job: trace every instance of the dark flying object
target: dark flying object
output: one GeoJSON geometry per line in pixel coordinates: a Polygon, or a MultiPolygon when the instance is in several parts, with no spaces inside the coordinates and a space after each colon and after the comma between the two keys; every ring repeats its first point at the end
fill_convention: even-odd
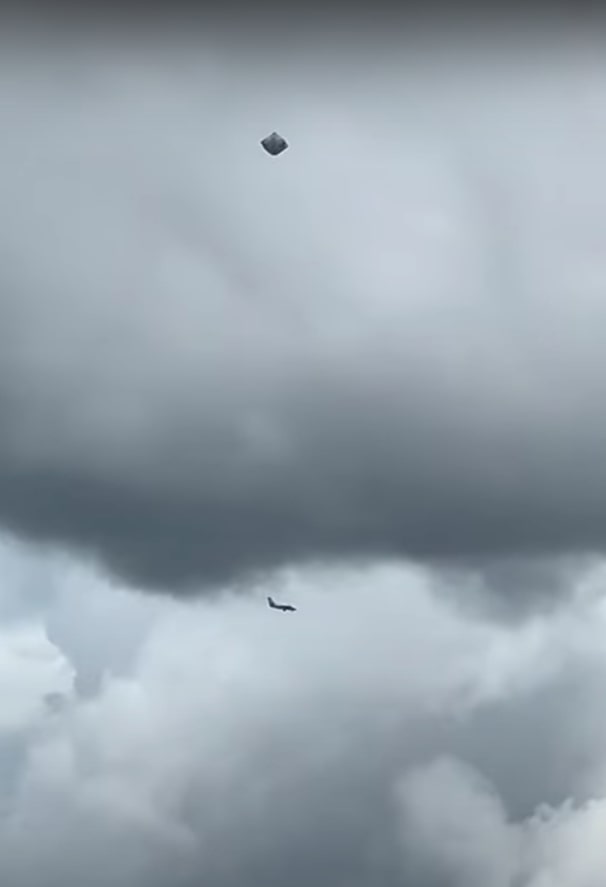
{"type": "Polygon", "coordinates": [[[288,148],[288,144],[286,140],[276,132],[274,132],[262,139],[260,143],[265,150],[270,154],[274,156],[278,155],[288,148]]]}
{"type": "Polygon", "coordinates": [[[293,612],[297,610],[294,606],[286,604],[278,604],[273,600],[271,596],[267,598],[268,604],[270,608],[279,610],[285,612],[293,612]]]}

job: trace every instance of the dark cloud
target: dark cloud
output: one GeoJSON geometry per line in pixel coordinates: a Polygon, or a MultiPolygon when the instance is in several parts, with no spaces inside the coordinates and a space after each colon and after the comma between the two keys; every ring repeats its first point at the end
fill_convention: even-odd
{"type": "Polygon", "coordinates": [[[2,56],[0,376],[0,519],[11,531],[84,549],[118,573],[155,588],[197,585],[306,559],[404,556],[459,562],[602,549],[606,536],[603,397],[604,174],[604,57],[598,41],[571,32],[566,39],[503,46],[491,54],[484,45],[402,53],[371,41],[362,55],[320,44],[312,66],[308,47],[219,48],[200,38],[198,44],[114,41],[16,44],[2,56]],[[258,140],[274,127],[288,136],[291,151],[269,159],[258,140]]]}

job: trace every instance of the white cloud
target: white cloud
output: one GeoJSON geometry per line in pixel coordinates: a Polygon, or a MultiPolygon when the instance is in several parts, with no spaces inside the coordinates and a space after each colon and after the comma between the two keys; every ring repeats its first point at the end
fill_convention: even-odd
{"type": "Polygon", "coordinates": [[[606,855],[603,838],[606,821],[606,798],[602,795],[579,805],[568,800],[558,807],[539,805],[536,813],[523,822],[515,823],[510,820],[498,792],[473,768],[456,759],[442,758],[405,774],[397,788],[398,813],[402,839],[403,864],[412,868],[423,883],[425,877],[456,887],[512,887],[599,887],[602,881],[606,855]]]}
{"type": "Polygon", "coordinates": [[[432,877],[438,876],[453,887],[510,887],[519,868],[519,843],[515,829],[507,821],[506,813],[498,796],[475,771],[454,760],[443,759],[406,775],[398,789],[401,810],[404,844],[403,853],[428,867],[430,884],[432,877]]]}
{"type": "MultiPolygon", "coordinates": [[[[589,846],[583,862],[583,822],[590,832],[602,809],[605,722],[591,718],[606,668],[604,603],[598,592],[603,568],[597,564],[558,611],[518,624],[498,624],[462,613],[440,590],[441,575],[400,564],[364,570],[318,568],[286,571],[245,594],[227,593],[213,601],[187,604],[110,587],[103,578],[81,565],[61,574],[50,556],[46,567],[59,586],[43,617],[62,626],[65,654],[86,671],[86,643],[72,651],[78,633],[100,636],[90,648],[91,661],[105,675],[96,691],[48,715],[40,702],[39,718],[21,740],[24,753],[4,805],[9,812],[0,828],[0,876],[9,887],[79,881],[94,867],[93,884],[173,884],[188,887],[203,875],[208,885],[242,885],[251,877],[278,880],[293,866],[303,882],[347,883],[355,868],[359,884],[398,884],[404,868],[420,887],[442,874],[446,883],[504,887],[512,871],[525,878],[520,887],[543,887],[553,875],[553,887],[591,886],[600,854],[589,846]],[[544,766],[550,742],[556,747],[561,780],[546,825],[531,818],[555,789],[544,766]],[[275,614],[264,603],[267,590],[298,605],[297,614],[275,614]],[[538,741],[527,712],[543,712],[550,731],[538,741]],[[516,812],[516,794],[531,806],[523,817],[516,812]],[[481,723],[487,717],[501,726],[488,735],[481,723]],[[400,813],[389,805],[395,789],[400,813]],[[112,639],[124,616],[123,634],[112,639]],[[568,795],[579,800],[559,808],[568,795]]],[[[3,695],[30,713],[46,691],[67,688],[56,683],[58,660],[71,679],[66,659],[43,656],[33,681],[30,664],[15,657],[3,695]]],[[[38,643],[40,636],[29,626],[18,630],[38,643]]]]}
{"type": "Polygon", "coordinates": [[[44,699],[48,694],[69,692],[74,675],[65,658],[57,648],[48,641],[43,623],[32,623],[28,625],[0,627],[0,717],[0,734],[6,731],[24,729],[36,723],[44,712],[44,699]]]}

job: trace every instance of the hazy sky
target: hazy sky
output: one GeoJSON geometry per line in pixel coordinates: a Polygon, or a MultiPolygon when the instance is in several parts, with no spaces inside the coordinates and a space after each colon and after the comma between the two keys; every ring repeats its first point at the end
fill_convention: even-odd
{"type": "Polygon", "coordinates": [[[606,669],[606,413],[606,172],[606,50],[600,29],[431,32],[333,26],[324,31],[294,28],[151,30],[136,37],[132,29],[3,30],[0,74],[0,883],[5,887],[284,887],[602,887],[606,858],[606,724],[602,703],[606,669]],[[277,159],[264,154],[258,140],[276,128],[292,146],[277,159]],[[297,604],[296,614],[273,613],[264,606],[268,592],[297,604]]]}

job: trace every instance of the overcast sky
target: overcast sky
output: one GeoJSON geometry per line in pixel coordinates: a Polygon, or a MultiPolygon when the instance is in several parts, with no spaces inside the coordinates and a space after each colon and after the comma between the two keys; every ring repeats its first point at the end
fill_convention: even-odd
{"type": "Polygon", "coordinates": [[[606,722],[602,704],[606,674],[606,348],[606,45],[601,30],[578,26],[504,31],[346,27],[290,27],[158,29],[3,29],[0,58],[0,878],[3,887],[310,887],[602,887],[606,861],[606,722]],[[289,140],[290,150],[272,159],[258,142],[275,128],[289,140]],[[266,594],[296,603],[295,615],[267,610],[266,594]]]}

